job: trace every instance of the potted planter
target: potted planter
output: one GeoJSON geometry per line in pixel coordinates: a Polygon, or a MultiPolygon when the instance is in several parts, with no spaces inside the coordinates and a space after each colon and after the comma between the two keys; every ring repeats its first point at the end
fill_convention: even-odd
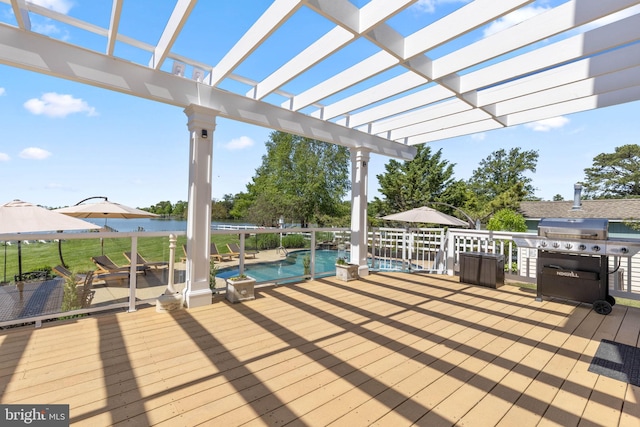
{"type": "Polygon", "coordinates": [[[226,299],[231,302],[234,303],[251,300],[255,299],[254,290],[256,280],[253,278],[243,274],[243,275],[236,276],[226,279],[226,299]]]}
{"type": "Polygon", "coordinates": [[[358,280],[358,264],[350,264],[343,258],[338,258],[336,261],[336,277],[341,280],[345,281],[358,280]]]}

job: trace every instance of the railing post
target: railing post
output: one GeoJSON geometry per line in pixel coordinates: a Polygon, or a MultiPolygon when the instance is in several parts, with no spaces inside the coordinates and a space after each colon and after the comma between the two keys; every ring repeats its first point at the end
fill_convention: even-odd
{"type": "Polygon", "coordinates": [[[131,239],[131,257],[129,289],[129,306],[128,311],[132,312],[136,311],[136,295],[137,273],[137,236],[133,236],[131,239]]]}
{"type": "Polygon", "coordinates": [[[239,234],[240,244],[239,265],[239,273],[240,275],[244,274],[244,270],[245,258],[244,256],[245,252],[245,236],[244,232],[239,234]]]}
{"type": "Polygon", "coordinates": [[[175,266],[174,267],[175,260],[175,254],[177,239],[176,235],[170,233],[169,238],[169,256],[168,275],[167,292],[172,294],[176,293],[174,286],[174,276],[175,266]]]}
{"type": "Polygon", "coordinates": [[[447,271],[447,275],[452,276],[456,275],[455,274],[455,235],[453,235],[447,230],[447,238],[448,242],[447,247],[447,260],[446,265],[447,271]]]}
{"type": "Polygon", "coordinates": [[[315,262],[316,240],[316,232],[314,229],[311,233],[311,241],[310,246],[311,244],[310,250],[311,248],[310,261],[310,279],[313,280],[315,279],[315,262]]]}

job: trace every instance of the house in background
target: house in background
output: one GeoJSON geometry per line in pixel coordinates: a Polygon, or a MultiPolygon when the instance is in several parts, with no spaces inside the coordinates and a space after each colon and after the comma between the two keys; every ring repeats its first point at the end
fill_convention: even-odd
{"type": "Polygon", "coordinates": [[[629,223],[636,223],[640,229],[640,199],[613,199],[581,200],[581,194],[582,186],[577,183],[574,187],[574,201],[521,201],[519,211],[525,218],[527,226],[529,232],[537,233],[538,222],[544,218],[604,218],[609,220],[609,238],[640,238],[640,231],[629,227],[629,223]]]}

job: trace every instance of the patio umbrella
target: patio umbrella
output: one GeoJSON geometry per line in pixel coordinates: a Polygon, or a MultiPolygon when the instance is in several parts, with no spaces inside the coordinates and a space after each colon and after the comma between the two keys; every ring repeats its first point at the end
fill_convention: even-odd
{"type": "MultiPolygon", "coordinates": [[[[88,222],[66,216],[44,208],[19,200],[15,200],[0,206],[0,234],[27,233],[96,229],[100,227],[88,222]]],[[[18,252],[19,278],[22,279],[21,241],[18,241],[18,252]]],[[[5,253],[5,282],[6,280],[6,251],[5,253]]]]}
{"type": "Polygon", "coordinates": [[[431,224],[437,224],[464,227],[470,227],[467,222],[441,212],[435,209],[424,206],[405,211],[381,217],[385,220],[404,222],[431,224]]]}
{"type": "Polygon", "coordinates": [[[105,218],[105,225],[107,218],[122,218],[126,219],[139,218],[148,218],[159,217],[159,215],[113,202],[108,201],[107,197],[98,197],[105,199],[101,202],[95,203],[82,204],[86,199],[73,206],[57,209],[55,211],[66,215],[78,218],[105,218]]]}
{"type": "MultiPolygon", "coordinates": [[[[107,197],[99,196],[85,199],[73,206],[56,209],[56,212],[77,218],[104,218],[106,228],[108,218],[134,219],[137,218],[150,218],[159,217],[159,215],[113,202],[108,201],[107,197]],[[95,203],[81,204],[86,201],[94,198],[104,199],[103,201],[95,203]]],[[[104,253],[102,245],[102,253],[104,253]]]]}

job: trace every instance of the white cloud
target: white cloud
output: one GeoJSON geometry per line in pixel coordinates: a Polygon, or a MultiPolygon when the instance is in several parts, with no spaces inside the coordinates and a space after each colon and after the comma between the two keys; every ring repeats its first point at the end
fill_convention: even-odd
{"type": "Polygon", "coordinates": [[[5,153],[1,153],[0,151],[0,161],[9,161],[10,159],[9,155],[5,153]]]}
{"type": "Polygon", "coordinates": [[[24,159],[38,160],[42,160],[47,158],[53,154],[41,148],[34,147],[30,147],[25,149],[20,152],[19,156],[24,159]]]}
{"type": "Polygon", "coordinates": [[[418,12],[423,13],[434,13],[438,5],[450,3],[469,3],[471,0],[420,0],[413,5],[412,4],[412,8],[418,12]]]}
{"type": "Polygon", "coordinates": [[[522,22],[532,17],[548,10],[549,8],[533,6],[529,6],[517,10],[494,21],[484,30],[484,37],[487,37],[498,32],[522,22]]]}
{"type": "Polygon", "coordinates": [[[538,131],[545,132],[555,129],[561,128],[568,124],[570,120],[563,116],[558,116],[558,117],[547,119],[525,124],[525,128],[526,127],[534,131],[538,131]]]}
{"type": "Polygon", "coordinates": [[[229,150],[239,150],[254,146],[254,141],[249,137],[245,136],[241,136],[241,137],[233,139],[224,146],[229,150]]]}
{"type": "Polygon", "coordinates": [[[482,141],[486,139],[486,133],[482,132],[482,133],[471,134],[471,138],[476,141],[482,141]]]}
{"type": "Polygon", "coordinates": [[[81,99],[68,95],[50,92],[45,94],[39,99],[34,98],[29,100],[24,103],[24,107],[33,114],[57,118],[63,118],[70,114],[77,113],[85,113],[89,116],[93,116],[97,115],[94,107],[90,107],[86,102],[81,99]]]}
{"type": "Polygon", "coordinates": [[[1,87],[0,88],[0,96],[2,96],[6,94],[6,92],[5,88],[1,87]]]}
{"type": "MultiPolygon", "coordinates": [[[[58,35],[62,33],[61,29],[54,24],[50,22],[43,23],[37,22],[32,24],[32,30],[41,34],[53,37],[58,35]]],[[[64,40],[69,39],[68,34],[57,38],[64,40]]]]}
{"type": "Polygon", "coordinates": [[[73,2],[69,0],[31,0],[34,4],[63,14],[67,14],[73,6],[73,2]]]}

